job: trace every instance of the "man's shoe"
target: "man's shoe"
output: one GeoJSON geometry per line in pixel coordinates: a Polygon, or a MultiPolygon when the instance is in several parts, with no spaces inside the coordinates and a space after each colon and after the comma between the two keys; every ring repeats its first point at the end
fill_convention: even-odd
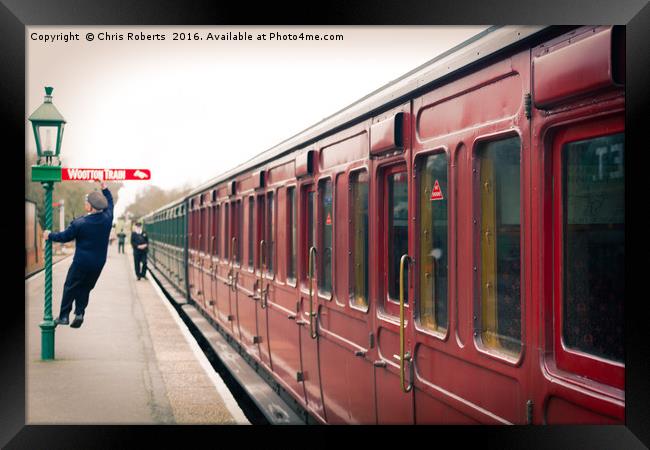
{"type": "Polygon", "coordinates": [[[142,278],[138,276],[137,279],[138,281],[142,278]]]}
{"type": "Polygon", "coordinates": [[[56,318],[54,321],[55,325],[69,325],[69,319],[67,318],[56,318]]]}
{"type": "Polygon", "coordinates": [[[78,328],[82,325],[83,321],[84,320],[83,315],[76,315],[74,320],[73,321],[70,325],[71,328],[78,328]]]}
{"type": "Polygon", "coordinates": [[[143,275],[141,278],[147,280],[147,277],[143,275]]]}

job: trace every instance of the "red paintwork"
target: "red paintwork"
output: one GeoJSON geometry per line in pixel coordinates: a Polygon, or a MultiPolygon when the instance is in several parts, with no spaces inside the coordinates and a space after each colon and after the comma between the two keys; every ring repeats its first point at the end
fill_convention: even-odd
{"type": "Polygon", "coordinates": [[[546,48],[543,54],[533,59],[535,103],[537,107],[545,108],[563,100],[614,85],[613,74],[614,67],[612,63],[612,28],[597,32],[585,33],[570,40],[546,48]]]}
{"type": "Polygon", "coordinates": [[[402,113],[399,113],[389,118],[373,124],[370,131],[371,139],[370,152],[373,156],[398,147],[398,137],[396,131],[398,127],[398,121],[401,121],[402,130],[408,129],[409,124],[407,118],[408,116],[402,113]]]}
{"type": "Polygon", "coordinates": [[[313,165],[313,150],[308,150],[300,153],[296,156],[295,161],[295,176],[298,178],[306,176],[310,174],[310,170],[312,170],[311,165],[313,165]],[[309,163],[311,158],[312,164],[309,163]]]}
{"type": "MultiPolygon", "coordinates": [[[[449,423],[458,424],[624,423],[625,405],[623,385],[624,367],[564,351],[559,340],[561,327],[560,290],[553,291],[561,278],[559,193],[557,149],[565,139],[623,130],[624,89],[604,80],[611,51],[611,28],[587,26],[480,66],[440,86],[294,152],[217,187],[216,198],[194,203],[189,212],[189,293],[198,306],[225,328],[281,385],[317,419],[326,423],[449,423]],[[387,295],[386,175],[405,170],[409,181],[409,255],[419,261],[416,166],[425,155],[443,151],[448,155],[449,246],[448,327],[443,333],[422,329],[413,310],[418,301],[418,278],[409,270],[406,347],[414,356],[413,391],[404,394],[400,387],[398,361],[392,356],[399,352],[399,305],[387,295]],[[522,350],[518,358],[507,358],[483,347],[475,333],[474,317],[478,312],[480,261],[478,230],[473,221],[479,211],[476,146],[483,141],[515,135],[521,138],[521,298],[522,350]],[[314,191],[314,228],[324,221],[319,208],[318,181],[328,178],[333,181],[333,293],[325,296],[317,292],[318,280],[313,280],[314,308],[318,312],[318,340],[309,335],[309,282],[306,276],[308,248],[307,192],[314,191]],[[350,235],[349,174],[357,170],[369,171],[369,306],[366,310],[350,306],[350,235]],[[269,286],[266,310],[252,297],[259,281],[259,240],[266,235],[265,204],[268,192],[274,192],[274,274],[264,270],[264,284],[269,286]],[[239,200],[245,205],[241,266],[234,265],[238,288],[231,292],[226,284],[230,261],[223,256],[237,222],[230,212],[230,235],[225,237],[225,205],[239,200]],[[219,258],[213,257],[214,247],[198,250],[198,209],[210,207],[221,204],[219,258]],[[294,186],[299,229],[296,281],[286,280],[290,231],[287,227],[287,190],[294,186]],[[255,196],[254,268],[248,268],[248,196],[255,196]],[[394,148],[394,116],[403,112],[405,148],[394,148]],[[543,110],[532,107],[532,118],[526,118],[525,97],[528,93],[543,110]],[[260,169],[266,172],[265,186],[260,186],[260,169]],[[312,173],[308,172],[308,151],[312,153],[312,173]]],[[[321,249],[320,234],[316,233],[316,249],[321,249]]]]}

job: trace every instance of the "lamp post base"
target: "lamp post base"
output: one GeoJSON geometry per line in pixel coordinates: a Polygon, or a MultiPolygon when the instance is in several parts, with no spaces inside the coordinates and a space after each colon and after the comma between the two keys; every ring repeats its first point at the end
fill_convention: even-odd
{"type": "Polygon", "coordinates": [[[41,333],[41,360],[53,360],[54,356],[55,344],[54,346],[55,338],[55,329],[56,325],[53,320],[45,321],[40,323],[41,333]]]}

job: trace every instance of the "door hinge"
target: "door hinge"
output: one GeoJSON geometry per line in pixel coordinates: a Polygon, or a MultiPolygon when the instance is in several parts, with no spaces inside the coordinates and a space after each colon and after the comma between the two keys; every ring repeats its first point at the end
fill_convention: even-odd
{"type": "Polygon", "coordinates": [[[304,377],[303,372],[300,372],[300,371],[296,373],[296,379],[299,383],[300,382],[304,381],[304,377]]]}
{"type": "Polygon", "coordinates": [[[369,334],[369,349],[373,348],[374,346],[374,335],[371,331],[369,334]]]}
{"type": "Polygon", "coordinates": [[[527,93],[524,98],[525,114],[527,119],[531,119],[531,111],[532,107],[531,94],[527,93]]]}
{"type": "Polygon", "coordinates": [[[253,336],[253,343],[256,344],[260,343],[261,341],[261,337],[259,336],[253,336]]]}

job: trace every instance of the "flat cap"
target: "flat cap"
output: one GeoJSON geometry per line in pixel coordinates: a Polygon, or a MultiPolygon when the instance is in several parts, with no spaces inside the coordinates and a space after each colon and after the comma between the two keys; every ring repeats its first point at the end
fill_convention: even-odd
{"type": "Polygon", "coordinates": [[[108,208],[108,201],[102,193],[98,191],[94,191],[87,195],[87,200],[94,209],[98,210],[102,210],[108,208]]]}

